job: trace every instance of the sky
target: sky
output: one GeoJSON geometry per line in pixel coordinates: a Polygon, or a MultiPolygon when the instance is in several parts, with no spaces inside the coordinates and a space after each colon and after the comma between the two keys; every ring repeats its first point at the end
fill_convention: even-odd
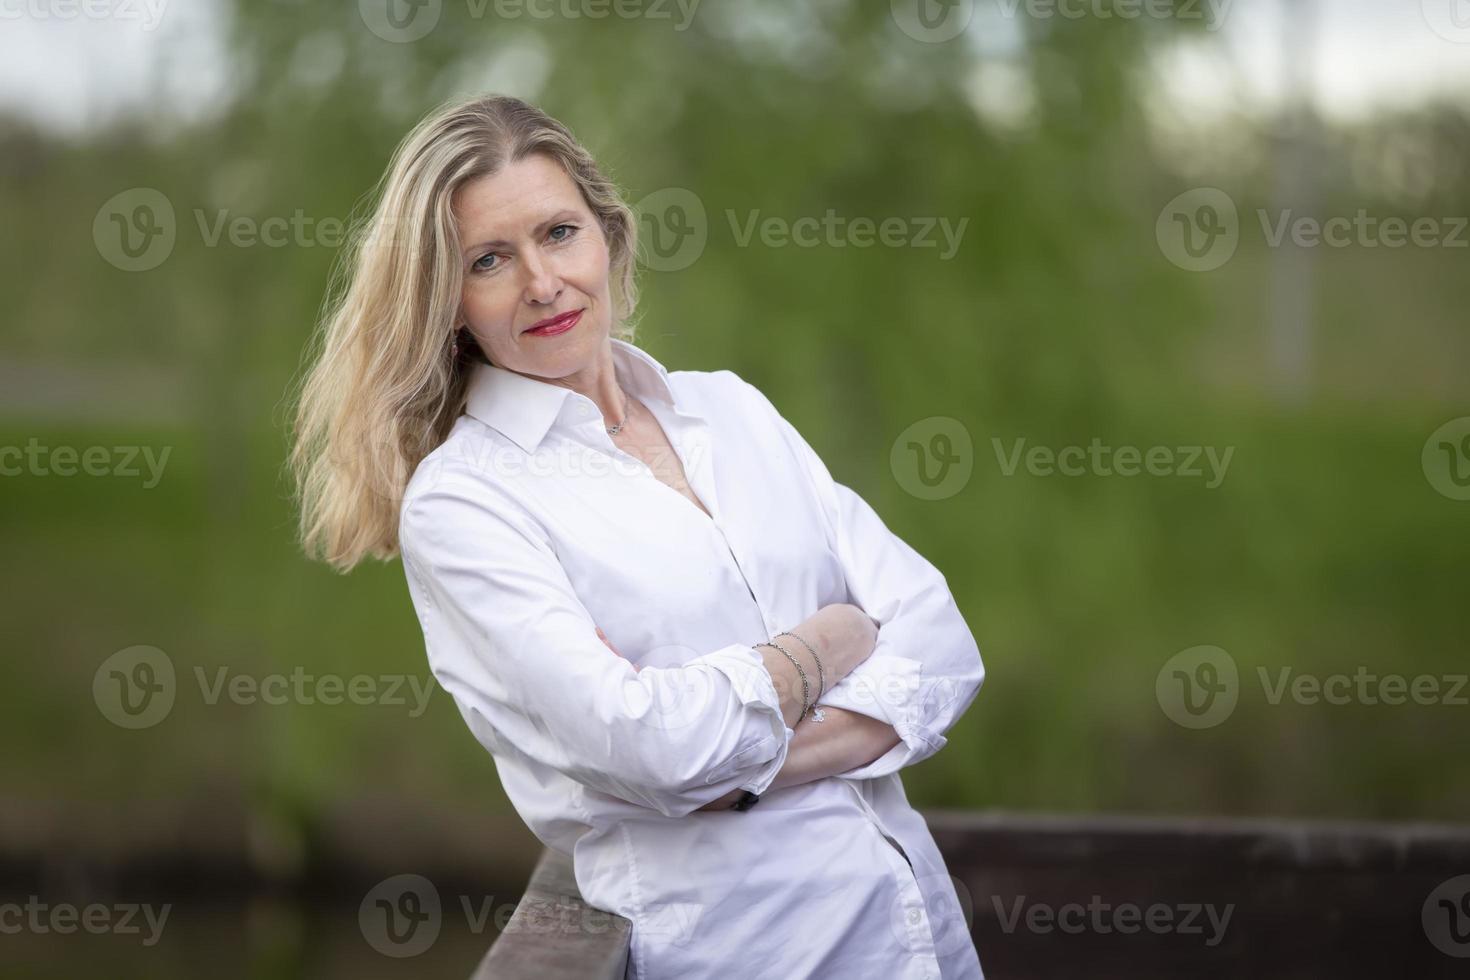
{"type": "MultiPolygon", "coordinates": [[[[1153,78],[1173,103],[1208,117],[1213,111],[1267,110],[1280,103],[1298,72],[1306,91],[1325,114],[1340,119],[1361,118],[1380,108],[1397,108],[1442,95],[1470,99],[1470,0],[1190,0],[1194,10],[1220,13],[1219,30],[1198,31],[1160,51],[1153,78]],[[1296,33],[1286,33],[1289,8],[1301,9],[1296,33]]],[[[140,114],[152,120],[186,121],[204,116],[233,97],[238,79],[230,67],[221,5],[215,0],[0,0],[0,108],[29,116],[53,131],[77,135],[123,116],[140,114]]],[[[976,73],[991,109],[1004,115],[1006,101],[1025,99],[1025,88],[1004,65],[1017,51],[1029,18],[1101,15],[1117,10],[1116,4],[1149,4],[1154,0],[949,0],[973,11],[965,35],[980,58],[1000,68],[976,73]]],[[[330,75],[341,54],[339,46],[310,56],[302,72],[330,75]]],[[[896,43],[916,43],[896,33],[896,43]]]]}

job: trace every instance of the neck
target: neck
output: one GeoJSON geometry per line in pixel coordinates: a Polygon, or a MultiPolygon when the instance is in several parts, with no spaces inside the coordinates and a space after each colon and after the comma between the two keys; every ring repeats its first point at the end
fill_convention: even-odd
{"type": "Polygon", "coordinates": [[[625,409],[631,402],[618,383],[610,342],[604,344],[594,362],[586,368],[553,382],[565,386],[590,399],[598,407],[605,421],[605,426],[609,427],[625,420],[625,409]]]}

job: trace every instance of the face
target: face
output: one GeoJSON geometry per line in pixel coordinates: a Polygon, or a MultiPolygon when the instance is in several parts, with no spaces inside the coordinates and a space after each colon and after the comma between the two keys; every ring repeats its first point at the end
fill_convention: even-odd
{"type": "Polygon", "coordinates": [[[590,369],[606,346],[612,322],[609,282],[610,261],[605,236],[573,180],[552,157],[533,153],[493,174],[466,183],[454,194],[453,207],[459,227],[463,278],[461,318],[493,364],[519,373],[557,380],[590,369]],[[527,331],[547,319],[581,311],[571,328],[555,334],[527,331]]]}

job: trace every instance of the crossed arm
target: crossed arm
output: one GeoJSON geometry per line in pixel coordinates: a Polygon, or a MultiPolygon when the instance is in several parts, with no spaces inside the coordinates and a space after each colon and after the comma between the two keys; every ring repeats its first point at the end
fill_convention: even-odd
{"type": "MultiPolygon", "coordinates": [[[[786,760],[769,789],[784,788],[844,773],[877,760],[901,741],[893,726],[860,713],[841,708],[827,706],[823,708],[825,718],[820,724],[804,718],[794,729],[786,760]]],[[[738,789],[700,808],[704,810],[727,809],[741,797],[738,789]]]]}
{"type": "MultiPolygon", "coordinates": [[[[892,725],[857,712],[838,707],[824,706],[824,721],[818,723],[804,717],[794,728],[786,759],[770,786],[772,790],[798,785],[846,772],[873,762],[900,743],[901,739],[892,725]]],[[[729,809],[740,797],[743,791],[737,789],[699,808],[703,810],[729,809]]],[[[613,653],[622,656],[599,627],[597,634],[613,653]]]]}

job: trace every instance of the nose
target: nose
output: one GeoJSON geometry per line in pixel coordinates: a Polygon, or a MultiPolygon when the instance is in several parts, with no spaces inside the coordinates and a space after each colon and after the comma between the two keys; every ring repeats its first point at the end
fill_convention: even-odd
{"type": "Polygon", "coordinates": [[[527,253],[523,265],[527,279],[524,293],[526,301],[531,304],[546,305],[554,303],[563,286],[551,260],[538,249],[534,249],[527,253]]]}

